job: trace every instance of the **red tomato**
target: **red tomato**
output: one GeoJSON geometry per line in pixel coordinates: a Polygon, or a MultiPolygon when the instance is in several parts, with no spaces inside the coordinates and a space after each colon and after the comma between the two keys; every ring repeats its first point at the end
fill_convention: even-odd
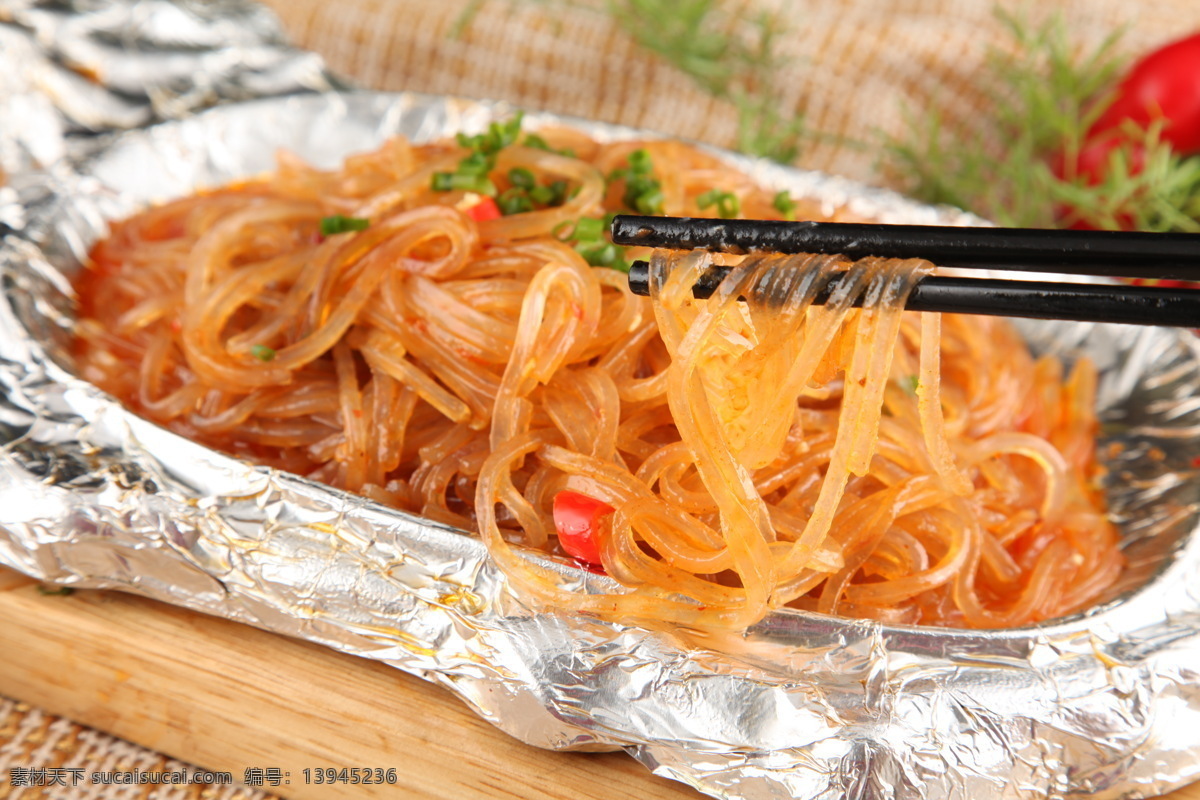
{"type": "Polygon", "coordinates": [[[473,219],[480,222],[498,218],[502,216],[500,209],[493,198],[489,197],[484,197],[481,201],[471,206],[465,210],[465,213],[473,219]]]}
{"type": "Polygon", "coordinates": [[[1115,99],[1092,127],[1089,137],[1120,127],[1127,119],[1144,127],[1159,119],[1165,121],[1161,137],[1181,154],[1188,154],[1200,151],[1200,32],[1151,52],[1135,65],[1117,88],[1115,99]]]}
{"type": "MultiPolygon", "coordinates": [[[[1145,150],[1139,142],[1131,142],[1122,128],[1130,121],[1144,128],[1159,120],[1163,121],[1162,140],[1184,156],[1200,152],[1200,32],[1156,50],[1137,62],[1115,90],[1114,100],[1093,125],[1081,150],[1073,173],[1091,185],[1097,185],[1104,180],[1114,150],[1124,146],[1131,173],[1136,174],[1144,168],[1145,150]]],[[[1133,214],[1119,213],[1116,221],[1123,230],[1135,228],[1133,214]]],[[[1060,155],[1054,159],[1052,167],[1056,175],[1063,177],[1068,173],[1060,155]]],[[[1072,228],[1093,229],[1092,225],[1084,220],[1071,223],[1072,228]]],[[[1060,216],[1070,216],[1073,210],[1064,208],[1060,216]]]]}
{"type": "Polygon", "coordinates": [[[553,517],[560,544],[567,553],[580,560],[598,566],[602,563],[600,555],[600,540],[607,532],[606,527],[609,521],[604,518],[613,513],[614,509],[605,503],[589,496],[564,489],[555,496],[553,504],[553,517]]]}

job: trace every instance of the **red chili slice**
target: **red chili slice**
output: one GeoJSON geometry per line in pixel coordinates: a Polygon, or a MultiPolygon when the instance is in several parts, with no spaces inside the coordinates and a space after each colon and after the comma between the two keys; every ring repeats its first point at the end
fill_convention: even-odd
{"type": "Polygon", "coordinates": [[[465,213],[473,219],[480,222],[500,218],[502,215],[500,210],[494,199],[490,197],[485,197],[479,202],[466,209],[465,213]]]}
{"type": "Polygon", "coordinates": [[[606,518],[613,513],[614,508],[599,500],[574,491],[564,490],[555,495],[553,506],[553,517],[560,544],[564,551],[575,558],[593,565],[601,565],[600,543],[607,530],[609,522],[606,518]]]}

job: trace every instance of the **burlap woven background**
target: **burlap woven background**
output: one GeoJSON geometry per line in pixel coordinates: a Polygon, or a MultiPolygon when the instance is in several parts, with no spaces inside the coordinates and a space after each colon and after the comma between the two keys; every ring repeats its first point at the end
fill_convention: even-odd
{"type": "Polygon", "coordinates": [[[212,786],[200,784],[176,787],[71,785],[70,773],[61,773],[65,786],[14,787],[8,780],[11,768],[42,768],[107,772],[172,772],[187,769],[187,764],[0,696],[0,797],[4,800],[29,800],[33,798],[53,798],[57,800],[249,800],[270,800],[265,793],[239,786],[212,786]]]}
{"type": "MultiPolygon", "coordinates": [[[[288,0],[268,0],[297,44],[323,53],[332,67],[360,86],[392,90],[410,90],[506,100],[518,106],[638,126],[727,146],[735,142],[736,122],[732,108],[701,90],[692,80],[641,49],[606,15],[607,0],[288,0]],[[476,11],[458,36],[450,35],[471,7],[476,11]]],[[[875,129],[901,134],[906,106],[917,112],[933,103],[951,120],[988,113],[975,76],[989,47],[1007,41],[993,15],[993,0],[854,0],[811,2],[780,0],[727,0],[723,7],[733,16],[770,9],[786,20],[788,32],[779,45],[790,61],[777,77],[783,112],[804,112],[813,131],[835,135],[807,145],[796,163],[876,183],[885,181],[876,169],[878,152],[837,143],[837,136],[868,141],[875,129]]],[[[139,798],[162,800],[265,798],[247,789],[143,787],[14,788],[7,781],[9,767],[67,766],[161,771],[180,768],[165,757],[0,698],[0,800],[139,798]]],[[[1094,46],[1121,25],[1127,27],[1119,51],[1134,55],[1200,28],[1200,0],[1070,0],[1037,4],[1004,0],[1000,5],[1036,23],[1050,13],[1061,13],[1079,46],[1094,46]]]]}
{"type": "MultiPolygon", "coordinates": [[[[639,47],[606,13],[609,0],[269,0],[298,44],[322,52],[334,69],[371,88],[446,93],[509,101],[519,106],[632,125],[730,147],[736,139],[736,117],[728,103],[715,100],[688,77],[639,47]],[[457,37],[451,34],[466,14],[471,20],[457,37]]],[[[1200,0],[1042,0],[744,0],[725,0],[721,5],[731,16],[748,18],[765,10],[778,14],[786,29],[777,47],[788,63],[777,77],[784,112],[803,112],[814,131],[863,141],[877,128],[896,135],[904,130],[904,107],[919,111],[934,102],[950,120],[988,112],[975,77],[990,46],[1002,47],[1009,41],[993,14],[997,6],[1037,24],[1051,14],[1061,12],[1073,39],[1082,47],[1093,47],[1124,25],[1119,51],[1135,55],[1200,28],[1200,0]]],[[[840,145],[828,136],[803,149],[798,164],[876,183],[877,151],[840,145]]]]}

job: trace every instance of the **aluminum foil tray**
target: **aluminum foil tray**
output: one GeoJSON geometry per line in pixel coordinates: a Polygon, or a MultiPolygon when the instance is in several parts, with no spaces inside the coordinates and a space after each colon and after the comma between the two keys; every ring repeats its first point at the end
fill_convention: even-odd
{"type": "MultiPolygon", "coordinates": [[[[162,200],[271,169],[278,146],[327,167],[396,133],[423,140],[481,127],[512,110],[503,105],[407,94],[323,93],[230,104],[173,122],[97,140],[22,174],[15,193],[1,194],[0,279],[0,562],[48,582],[129,591],[381,661],[448,687],[496,725],[528,743],[552,749],[624,749],[657,773],[726,798],[990,798],[1090,795],[1106,798],[1153,796],[1200,776],[1200,473],[1191,460],[1200,452],[1200,339],[1183,331],[1058,323],[1024,323],[1021,329],[1037,352],[1086,353],[1102,367],[1100,398],[1107,439],[1123,445],[1107,464],[1107,499],[1122,529],[1131,567],[1112,599],[1086,614],[1033,628],[1002,631],[962,631],[886,625],[799,612],[777,613],[743,634],[650,631],[568,614],[536,613],[510,592],[477,538],[291,475],[256,467],[196,445],[127,412],[110,397],[72,376],[69,346],[73,310],[69,277],[110,221],[162,200]]],[[[979,221],[847,181],[729,156],[761,180],[880,221],[970,225],[979,221]]],[[[568,120],[600,138],[633,136],[633,131],[568,120]]],[[[564,580],[584,585],[593,578],[563,567],[564,580]]],[[[532,127],[561,119],[531,114],[532,127]]]]}

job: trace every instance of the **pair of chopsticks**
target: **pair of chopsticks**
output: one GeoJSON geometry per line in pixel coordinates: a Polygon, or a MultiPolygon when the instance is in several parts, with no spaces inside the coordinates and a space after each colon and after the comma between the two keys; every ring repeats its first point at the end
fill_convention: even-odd
{"type": "MultiPolygon", "coordinates": [[[[1200,281],[1200,234],[955,227],[624,216],[614,218],[611,233],[614,244],[676,249],[701,249],[739,254],[755,252],[841,254],[851,261],[870,256],[890,258],[921,258],[946,267],[1168,280],[1200,281]]],[[[927,276],[916,284],[905,306],[909,310],[1200,328],[1200,289],[927,276]]],[[[633,293],[649,294],[647,262],[634,262],[628,282],[633,293]]],[[[692,290],[696,297],[709,297],[728,268],[714,267],[692,290]]],[[[823,302],[834,289],[836,278],[815,301],[823,302]]]]}

